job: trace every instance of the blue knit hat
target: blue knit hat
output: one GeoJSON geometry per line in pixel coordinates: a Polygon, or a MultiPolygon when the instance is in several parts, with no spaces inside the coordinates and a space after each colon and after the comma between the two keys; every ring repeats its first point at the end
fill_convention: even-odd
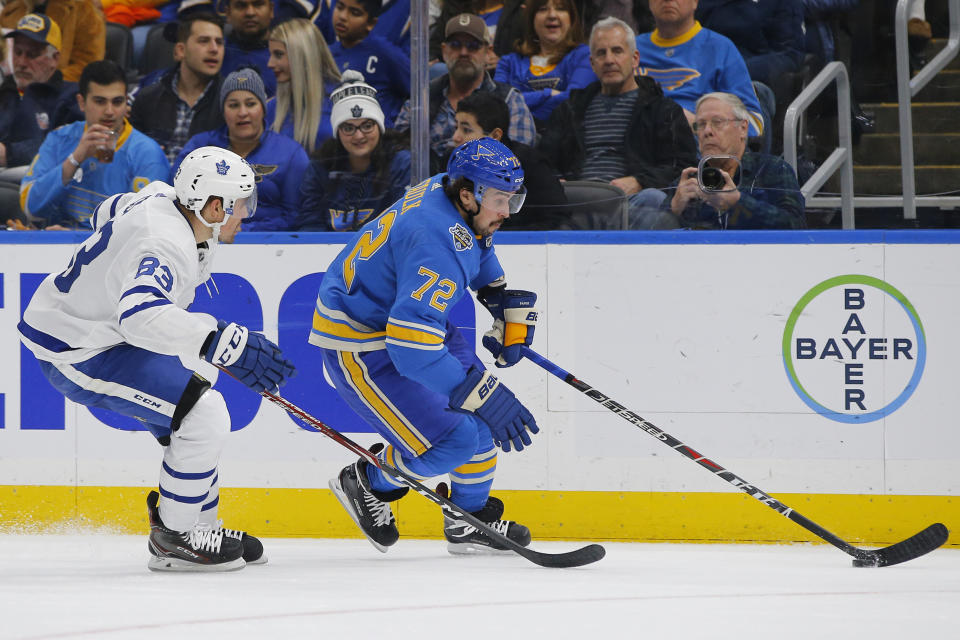
{"type": "Polygon", "coordinates": [[[230,93],[239,90],[245,90],[254,94],[260,101],[265,111],[265,106],[267,100],[263,81],[259,74],[252,68],[247,67],[239,69],[229,74],[225,79],[221,87],[219,97],[222,111],[226,100],[230,93]]]}

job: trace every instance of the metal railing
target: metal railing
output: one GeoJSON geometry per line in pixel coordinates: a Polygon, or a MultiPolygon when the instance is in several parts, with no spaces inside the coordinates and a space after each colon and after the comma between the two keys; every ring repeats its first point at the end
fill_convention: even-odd
{"type": "Polygon", "coordinates": [[[837,88],[838,134],[838,146],[808,180],[800,188],[808,206],[814,206],[822,200],[814,197],[821,187],[837,170],[841,170],[841,193],[842,227],[849,230],[855,227],[854,217],[852,140],[850,114],[850,85],[847,70],[843,63],[835,61],[827,64],[790,104],[784,117],[784,159],[797,171],[797,131],[800,118],[813,101],[829,86],[835,82],[837,88]]]}
{"type": "MultiPolygon", "coordinates": [[[[843,229],[854,228],[852,206],[873,207],[903,207],[905,219],[915,220],[917,205],[946,208],[960,207],[960,196],[916,196],[913,144],[912,99],[923,88],[960,53],[960,0],[948,0],[949,18],[949,36],[945,47],[911,79],[910,74],[907,30],[908,12],[913,0],[898,0],[895,16],[895,38],[902,186],[901,195],[875,196],[857,196],[853,194],[852,171],[849,185],[845,184],[846,170],[841,176],[841,196],[815,196],[819,189],[841,164],[852,160],[849,133],[849,82],[838,83],[838,109],[839,145],[827,160],[801,188],[808,206],[829,208],[840,206],[843,212],[843,229]],[[847,107],[842,107],[840,84],[845,84],[847,107]]],[[[837,75],[830,66],[843,63],[834,62],[827,65],[787,109],[784,124],[784,157],[796,170],[797,166],[797,151],[796,132],[799,119],[812,100],[824,90],[837,75]]]]}

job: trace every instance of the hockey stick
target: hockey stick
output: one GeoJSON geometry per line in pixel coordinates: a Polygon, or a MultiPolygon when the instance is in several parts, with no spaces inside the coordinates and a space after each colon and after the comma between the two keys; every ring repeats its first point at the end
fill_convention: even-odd
{"type": "Polygon", "coordinates": [[[902,541],[881,549],[867,550],[855,547],[721,466],[660,429],[648,421],[525,346],[522,355],[626,420],[752,497],[853,557],[853,565],[857,567],[881,567],[894,565],[917,558],[943,545],[948,540],[948,529],[941,523],[936,523],[902,541]]]}
{"type": "MultiPolygon", "coordinates": [[[[530,561],[540,566],[552,568],[567,568],[581,566],[595,562],[603,558],[606,550],[600,544],[591,544],[573,551],[556,554],[536,551],[520,545],[491,527],[468,512],[462,510],[449,500],[439,495],[406,473],[383,461],[363,447],[311,415],[293,403],[271,392],[264,391],[259,394],[282,408],[293,417],[318,430],[321,434],[343,446],[395,479],[405,484],[424,497],[451,512],[460,519],[467,522],[485,535],[530,561]]],[[[233,375],[221,367],[217,367],[229,375],[233,375]]]]}

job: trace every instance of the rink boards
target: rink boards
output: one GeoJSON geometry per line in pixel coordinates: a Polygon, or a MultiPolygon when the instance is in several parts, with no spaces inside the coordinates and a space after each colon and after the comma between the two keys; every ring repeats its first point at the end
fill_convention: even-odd
{"type": "MultiPolygon", "coordinates": [[[[790,541],[811,539],[806,532],[668,447],[615,412],[629,411],[843,537],[877,543],[898,540],[937,520],[960,531],[960,432],[956,415],[960,273],[960,233],[949,231],[843,231],[745,233],[500,233],[496,244],[510,286],[539,292],[541,313],[534,348],[611,399],[603,406],[526,361],[501,372],[501,378],[536,415],[542,430],[528,451],[499,455],[495,492],[507,499],[508,515],[526,522],[539,538],[790,541]]],[[[145,528],[143,496],[156,483],[161,449],[135,422],[66,402],[42,379],[33,357],[18,344],[16,326],[23,308],[44,275],[64,268],[81,234],[18,233],[0,235],[0,528],[45,529],[71,519],[133,531],[145,528]]],[[[275,536],[348,536],[357,533],[326,488],[327,480],[352,458],[346,449],[301,428],[276,408],[228,379],[216,383],[227,398],[235,428],[221,462],[222,511],[232,525],[275,536]]],[[[215,270],[216,294],[200,289],[195,307],[264,331],[281,345],[301,371],[282,394],[364,445],[377,441],[327,384],[314,347],[306,343],[317,284],[346,237],[334,234],[244,234],[240,244],[220,249],[215,270]]],[[[402,534],[421,537],[439,534],[437,508],[413,495],[397,505],[402,534]]],[[[491,322],[485,310],[469,301],[459,303],[452,317],[477,342],[491,322]]]]}

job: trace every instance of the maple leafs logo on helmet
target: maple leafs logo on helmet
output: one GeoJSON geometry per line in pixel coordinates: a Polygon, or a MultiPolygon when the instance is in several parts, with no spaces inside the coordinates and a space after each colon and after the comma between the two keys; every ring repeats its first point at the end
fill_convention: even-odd
{"type": "Polygon", "coordinates": [[[221,198],[224,211],[230,215],[238,215],[246,219],[255,213],[257,196],[255,171],[242,157],[228,150],[218,147],[208,146],[198,148],[187,155],[178,168],[174,178],[174,187],[179,203],[193,212],[208,227],[218,227],[224,222],[212,223],[204,219],[202,212],[211,197],[221,198]]]}

